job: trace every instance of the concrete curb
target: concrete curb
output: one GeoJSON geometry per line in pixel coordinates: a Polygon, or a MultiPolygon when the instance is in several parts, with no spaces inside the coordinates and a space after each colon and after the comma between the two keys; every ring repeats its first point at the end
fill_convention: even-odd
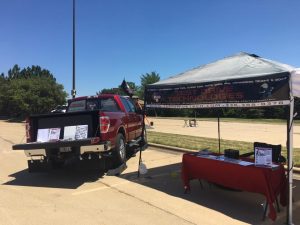
{"type": "MultiPolygon", "coordinates": [[[[148,143],[149,147],[153,147],[160,148],[168,150],[180,152],[185,153],[190,153],[197,152],[195,149],[193,152],[193,150],[182,148],[177,147],[169,146],[158,144],[152,143],[148,143]]],[[[293,170],[294,173],[300,174],[300,168],[296,167],[294,167],[293,170]]],[[[285,167],[284,165],[285,169],[287,169],[286,165],[285,167]]]]}

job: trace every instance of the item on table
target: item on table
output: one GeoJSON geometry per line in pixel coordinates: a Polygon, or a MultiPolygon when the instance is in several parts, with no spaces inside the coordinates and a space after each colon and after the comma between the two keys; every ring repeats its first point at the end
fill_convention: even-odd
{"type": "Polygon", "coordinates": [[[209,150],[207,149],[203,149],[199,151],[198,154],[203,155],[208,155],[213,153],[209,150]]]}
{"type": "Polygon", "coordinates": [[[225,157],[236,159],[239,159],[239,150],[231,149],[225,149],[224,152],[225,157]]]}

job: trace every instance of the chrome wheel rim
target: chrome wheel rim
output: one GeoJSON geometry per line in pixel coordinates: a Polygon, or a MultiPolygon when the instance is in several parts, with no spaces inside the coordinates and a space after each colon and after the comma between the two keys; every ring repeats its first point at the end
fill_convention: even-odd
{"type": "Polygon", "coordinates": [[[122,161],[125,161],[125,157],[126,153],[124,140],[122,139],[120,139],[119,151],[120,159],[121,157],[122,161]]]}

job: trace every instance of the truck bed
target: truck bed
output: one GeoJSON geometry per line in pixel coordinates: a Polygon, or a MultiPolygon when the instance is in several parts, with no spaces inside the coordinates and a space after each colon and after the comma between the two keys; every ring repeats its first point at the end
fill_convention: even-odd
{"type": "Polygon", "coordinates": [[[53,128],[60,128],[61,130],[59,139],[62,140],[64,136],[64,128],[65,126],[88,125],[88,138],[99,136],[99,110],[93,111],[87,111],[73,112],[56,114],[52,114],[34,115],[29,118],[32,122],[31,127],[32,125],[33,131],[32,138],[33,138],[32,142],[35,142],[37,139],[37,133],[38,129],[53,128]]]}
{"type": "MultiPolygon", "coordinates": [[[[18,144],[13,146],[13,150],[39,149],[65,147],[75,147],[89,145],[93,144],[95,142],[94,139],[96,137],[100,138],[99,125],[99,110],[92,111],[85,111],[65,113],[55,114],[50,114],[36,115],[30,116],[29,120],[31,121],[32,131],[32,139],[30,143],[18,144]],[[87,138],[78,140],[64,140],[64,127],[69,126],[76,126],[79,125],[88,125],[88,131],[87,138]],[[48,128],[60,128],[60,135],[59,140],[53,141],[41,142],[37,142],[37,137],[38,129],[44,129],[48,128]]],[[[99,144],[99,138],[97,144],[99,144]]]]}

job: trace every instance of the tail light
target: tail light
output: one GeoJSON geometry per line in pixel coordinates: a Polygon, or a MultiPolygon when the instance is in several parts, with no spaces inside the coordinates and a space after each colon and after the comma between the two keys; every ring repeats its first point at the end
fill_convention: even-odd
{"type": "Polygon", "coordinates": [[[25,122],[25,126],[26,138],[27,143],[30,142],[31,142],[31,129],[30,122],[29,118],[26,118],[25,122]]]}
{"type": "Polygon", "coordinates": [[[103,135],[103,133],[107,133],[109,129],[110,125],[110,120],[108,116],[100,116],[99,119],[100,127],[100,131],[103,135]]]}

